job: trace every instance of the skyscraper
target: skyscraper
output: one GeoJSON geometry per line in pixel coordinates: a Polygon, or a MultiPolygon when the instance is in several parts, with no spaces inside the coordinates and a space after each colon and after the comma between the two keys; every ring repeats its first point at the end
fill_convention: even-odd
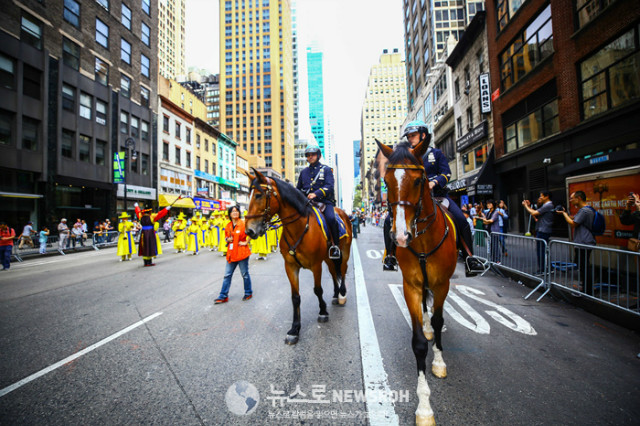
{"type": "MultiPolygon", "coordinates": [[[[175,80],[186,74],[185,47],[185,4],[186,0],[158,0],[158,66],[159,74],[168,79],[175,80]]],[[[148,0],[142,2],[148,4],[148,0]]]]}
{"type": "Polygon", "coordinates": [[[292,26],[290,0],[249,0],[239,1],[225,0],[220,2],[220,88],[221,100],[220,123],[222,131],[236,141],[251,155],[260,155],[264,157],[266,166],[272,168],[287,179],[294,180],[294,132],[292,26]]]}
{"type": "Polygon", "coordinates": [[[325,149],[325,130],[324,107],[323,63],[323,53],[316,47],[307,47],[307,67],[308,83],[309,105],[309,119],[312,131],[325,159],[328,154],[325,149]]]}
{"type": "MultiPolygon", "coordinates": [[[[386,48],[380,57],[380,62],[371,68],[361,116],[362,165],[361,176],[367,175],[367,168],[373,161],[377,151],[375,138],[388,145],[392,145],[397,142],[401,124],[407,114],[406,101],[406,84],[405,65],[397,48],[390,54],[386,48]]],[[[363,199],[368,200],[369,190],[374,188],[368,188],[368,181],[364,181],[363,199]]]]}

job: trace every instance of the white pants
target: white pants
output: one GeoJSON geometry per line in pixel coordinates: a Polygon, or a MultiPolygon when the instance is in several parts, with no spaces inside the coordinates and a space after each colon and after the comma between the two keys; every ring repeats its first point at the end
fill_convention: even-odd
{"type": "Polygon", "coordinates": [[[65,249],[66,247],[66,241],[68,237],[68,235],[66,234],[59,234],[59,249],[65,249]]]}

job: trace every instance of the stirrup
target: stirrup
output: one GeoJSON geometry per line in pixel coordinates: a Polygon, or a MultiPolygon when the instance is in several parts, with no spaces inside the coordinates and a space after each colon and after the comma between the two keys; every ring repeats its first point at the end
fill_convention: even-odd
{"type": "Polygon", "coordinates": [[[336,245],[334,245],[329,248],[329,258],[332,259],[340,259],[341,255],[341,253],[339,247],[336,245]]]}
{"type": "Polygon", "coordinates": [[[395,256],[389,254],[384,258],[383,263],[383,271],[397,271],[398,269],[398,264],[397,260],[395,256]]]}
{"type": "Polygon", "coordinates": [[[465,260],[466,276],[470,277],[475,276],[479,273],[485,273],[486,269],[481,261],[473,256],[468,256],[465,260]]]}

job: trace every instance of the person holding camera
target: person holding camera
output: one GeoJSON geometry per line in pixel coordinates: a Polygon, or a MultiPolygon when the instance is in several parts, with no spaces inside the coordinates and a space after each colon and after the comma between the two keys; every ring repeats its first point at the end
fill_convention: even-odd
{"type": "Polygon", "coordinates": [[[628,249],[635,251],[640,251],[640,194],[636,193],[630,192],[627,200],[625,209],[620,216],[620,222],[624,225],[630,225],[634,226],[632,236],[629,240],[628,249]],[[636,206],[636,211],[632,211],[633,206],[636,206]]]}
{"type": "MultiPolygon", "coordinates": [[[[551,192],[547,190],[539,192],[539,197],[537,201],[538,209],[532,209],[530,200],[524,200],[522,204],[529,214],[535,218],[536,222],[536,238],[542,239],[548,243],[551,235],[554,217],[554,207],[551,198],[551,192]]],[[[541,273],[545,270],[545,245],[538,241],[537,244],[537,256],[539,269],[538,272],[541,273]]]]}
{"type": "MultiPolygon", "coordinates": [[[[573,243],[594,246],[596,245],[596,241],[591,229],[595,216],[595,212],[587,206],[586,199],[586,194],[582,191],[576,191],[570,195],[569,202],[578,209],[575,216],[571,217],[568,213],[561,205],[556,210],[558,214],[562,215],[566,222],[570,225],[573,230],[573,243]]],[[[590,258],[592,249],[581,247],[575,247],[574,252],[574,259],[578,268],[580,280],[583,284],[586,294],[592,295],[592,289],[593,277],[591,273],[591,265],[590,258]]]]}

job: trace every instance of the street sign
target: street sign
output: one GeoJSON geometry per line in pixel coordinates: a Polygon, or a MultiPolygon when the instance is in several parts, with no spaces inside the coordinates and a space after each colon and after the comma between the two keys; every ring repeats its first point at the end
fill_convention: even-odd
{"type": "Polygon", "coordinates": [[[125,183],[125,152],[115,152],[114,155],[113,166],[114,178],[113,183],[125,183]]]}

